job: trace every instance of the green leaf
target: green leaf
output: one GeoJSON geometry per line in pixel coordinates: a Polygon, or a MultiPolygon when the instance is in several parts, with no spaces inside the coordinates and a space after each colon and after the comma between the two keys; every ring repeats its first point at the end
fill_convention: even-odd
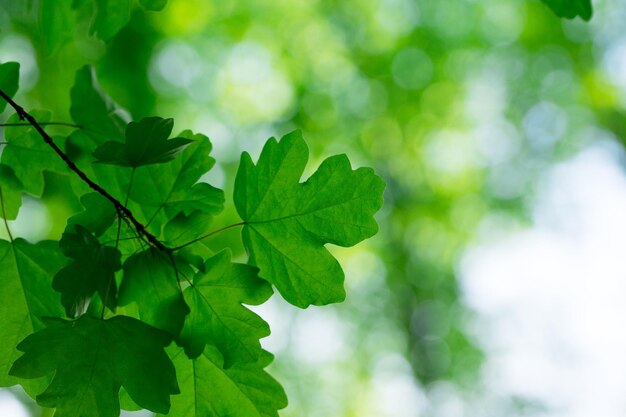
{"type": "Polygon", "coordinates": [[[548,5],[557,16],[572,19],[578,16],[587,21],[591,19],[593,10],[592,9],[591,0],[541,0],[547,5],[548,5]]]}
{"type": "Polygon", "coordinates": [[[81,212],[68,219],[68,226],[74,226],[79,225],[96,236],[100,236],[113,224],[117,217],[117,213],[115,208],[111,202],[97,192],[84,194],[79,200],[85,209],[81,212]]]}
{"type": "Polygon", "coordinates": [[[12,220],[16,219],[21,203],[21,193],[23,189],[22,183],[16,176],[12,168],[4,164],[0,164],[0,196],[2,204],[2,212],[0,212],[0,217],[6,218],[8,220],[12,220]]]}
{"type": "MultiPolygon", "coordinates": [[[[59,295],[51,288],[51,277],[65,264],[65,259],[59,250],[57,242],[47,241],[36,244],[31,244],[22,239],[17,239],[11,243],[0,239],[0,269],[2,277],[2,289],[0,293],[0,358],[0,386],[11,386],[21,382],[13,377],[9,377],[9,369],[20,354],[15,347],[19,341],[31,333],[44,327],[40,317],[47,316],[62,316],[63,312],[59,299],[59,295]]],[[[28,389],[30,384],[23,384],[28,389]]]]}
{"type": "Polygon", "coordinates": [[[166,6],[167,2],[167,0],[139,0],[139,2],[143,8],[149,11],[160,11],[166,6]]]}
{"type": "Polygon", "coordinates": [[[81,132],[85,134],[97,145],[109,140],[123,140],[125,128],[130,118],[127,112],[122,109],[116,104],[101,89],[96,78],[95,71],[92,66],[84,66],[76,72],[75,83],[71,90],[71,102],[70,113],[74,122],[82,127],[81,132]]]}
{"type": "MultiPolygon", "coordinates": [[[[3,150],[1,158],[3,164],[10,166],[19,180],[23,185],[25,191],[37,196],[41,196],[45,185],[43,171],[47,170],[62,173],[67,173],[67,166],[43,140],[37,131],[30,126],[5,127],[5,138],[8,143],[3,150]]],[[[51,116],[50,112],[38,111],[31,111],[32,116],[40,122],[48,122],[51,116]]],[[[8,123],[17,123],[21,122],[16,114],[9,118],[8,123]]],[[[62,141],[55,138],[60,146],[62,141]]]]}
{"type": "Polygon", "coordinates": [[[115,248],[101,245],[97,238],[93,236],[90,232],[81,226],[77,225],[69,227],[58,244],[65,256],[72,259],[71,263],[56,274],[53,280],[53,288],[62,294],[61,299],[67,315],[72,317],[83,312],[90,298],[97,292],[102,300],[106,300],[107,307],[114,311],[117,305],[117,286],[115,280],[115,272],[121,269],[121,253],[115,248]]]}
{"type": "Polygon", "coordinates": [[[68,0],[39,0],[39,28],[48,53],[52,53],[59,49],[62,45],[72,37],[73,33],[75,16],[73,11],[71,2],[68,0]]]}
{"type": "Polygon", "coordinates": [[[100,163],[136,168],[142,166],[167,162],[172,160],[183,148],[193,141],[192,140],[179,137],[167,140],[173,128],[173,119],[165,119],[158,117],[146,117],[137,122],[132,122],[127,125],[125,133],[125,142],[109,141],[98,146],[93,155],[100,163]]]}
{"type": "Polygon", "coordinates": [[[206,344],[215,345],[221,352],[224,358],[225,366],[229,367],[234,363],[256,362],[261,352],[260,339],[270,334],[269,326],[257,315],[241,304],[258,305],[266,301],[272,295],[272,290],[267,282],[258,278],[256,268],[240,264],[232,264],[230,250],[224,250],[206,261],[205,272],[198,272],[193,279],[193,285],[185,290],[184,297],[191,311],[185,320],[185,325],[180,336],[180,342],[184,345],[186,354],[191,358],[198,357],[203,351],[206,344]]]}
{"type": "Polygon", "coordinates": [[[218,350],[211,346],[207,346],[203,353],[193,360],[188,359],[181,348],[169,348],[168,352],[174,363],[181,388],[181,395],[173,397],[170,415],[178,417],[278,417],[278,410],[287,406],[287,398],[280,384],[263,370],[274,358],[265,351],[257,363],[237,364],[225,370],[222,358],[218,350]]]}
{"type": "Polygon", "coordinates": [[[130,21],[131,10],[132,6],[132,0],[95,0],[96,6],[95,16],[90,27],[90,33],[95,34],[101,39],[105,41],[109,40],[130,21]]]}
{"type": "MultiPolygon", "coordinates": [[[[18,89],[19,83],[19,63],[15,62],[7,62],[3,64],[0,64],[0,89],[11,98],[15,95],[18,89]]],[[[6,107],[7,103],[4,99],[0,99],[0,113],[3,112],[6,107]]]]}
{"type": "Polygon", "coordinates": [[[18,349],[25,353],[11,367],[10,374],[24,378],[34,378],[55,373],[52,381],[45,391],[36,398],[40,406],[56,408],[55,417],[118,417],[120,413],[119,396],[120,386],[124,387],[135,403],[154,412],[167,413],[170,408],[170,395],[179,393],[174,367],[163,348],[171,342],[171,337],[135,319],[124,316],[116,316],[107,320],[95,319],[83,314],[78,320],[67,320],[49,317],[45,322],[47,327],[29,336],[18,345],[18,349]]]}
{"type": "Polygon", "coordinates": [[[336,155],[325,160],[314,174],[304,183],[299,182],[308,159],[308,149],[299,132],[293,132],[277,142],[273,137],[266,144],[256,166],[248,153],[243,153],[235,182],[234,200],[238,213],[246,223],[242,232],[244,244],[250,255],[250,263],[260,269],[259,275],[273,284],[288,302],[303,308],[311,304],[320,305],[341,301],[346,297],[343,285],[344,275],[339,263],[324,247],[325,242],[343,246],[351,246],[375,234],[378,228],[372,215],[381,208],[384,183],[369,167],[352,170],[348,158],[344,155],[336,155]]]}
{"type": "MultiPolygon", "coordinates": [[[[185,302],[177,280],[176,271],[170,260],[166,258],[164,254],[155,249],[150,249],[131,256],[125,261],[123,267],[124,273],[119,292],[119,304],[123,306],[135,302],[138,308],[141,320],[159,329],[167,331],[175,337],[179,335],[184,323],[185,317],[189,312],[189,308],[185,302]]],[[[184,267],[184,261],[178,260],[175,267],[180,268],[184,267]]]]}
{"type": "Polygon", "coordinates": [[[131,194],[131,200],[135,203],[132,208],[139,207],[143,213],[143,219],[150,222],[152,226],[151,230],[158,234],[161,227],[180,213],[188,216],[197,211],[202,213],[209,218],[222,211],[224,203],[224,192],[204,182],[198,182],[202,176],[212,168],[215,162],[213,158],[209,156],[212,146],[207,136],[184,131],[179,136],[193,141],[172,161],[166,164],[160,164],[147,166],[137,169],[131,194]]]}

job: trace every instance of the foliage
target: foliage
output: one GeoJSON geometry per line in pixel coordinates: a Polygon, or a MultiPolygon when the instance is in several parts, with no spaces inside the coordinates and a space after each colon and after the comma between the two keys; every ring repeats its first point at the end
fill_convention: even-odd
{"type": "MultiPolygon", "coordinates": [[[[0,201],[10,241],[0,241],[2,253],[0,260],[7,285],[2,292],[2,339],[15,341],[3,344],[1,386],[22,383],[41,406],[56,408],[58,416],[117,416],[120,409],[120,386],[131,399],[123,403],[132,409],[134,404],[160,414],[182,416],[273,416],[288,403],[280,385],[264,370],[273,357],[262,349],[259,340],[269,334],[269,325],[244,305],[260,305],[272,295],[271,283],[295,306],[321,305],[343,300],[343,271],[324,246],[326,242],[349,247],[377,233],[374,215],[381,207],[384,182],[369,168],[352,169],[345,154],[328,158],[304,184],[299,182],[308,159],[308,148],[298,132],[268,141],[257,164],[244,152],[233,196],[243,221],[209,233],[210,220],[224,208],[223,192],[199,179],[214,165],[209,138],[186,131],[170,140],[174,120],[150,117],[125,124],[123,113],[99,88],[93,70],[86,66],[77,72],[70,111],[75,123],[71,135],[50,137],[43,125],[51,121],[49,112],[27,112],[11,99],[19,83],[14,75],[3,77],[1,95],[18,113],[5,128],[8,145],[2,154],[3,174],[0,184],[0,201]],[[46,170],[63,175],[84,209],[69,218],[62,239],[33,245],[21,239],[13,239],[6,219],[15,218],[21,192],[40,197],[46,185],[46,170]],[[243,241],[250,254],[249,264],[232,263],[228,249],[214,255],[199,246],[202,240],[235,226],[243,226],[243,241]],[[31,385],[28,380],[42,377],[52,378],[31,385]]],[[[15,74],[16,63],[1,64],[0,74],[15,74]]]]}
{"type": "Polygon", "coordinates": [[[541,0],[548,5],[557,16],[572,19],[578,16],[585,20],[590,20],[592,15],[592,9],[591,0],[541,0]]]}

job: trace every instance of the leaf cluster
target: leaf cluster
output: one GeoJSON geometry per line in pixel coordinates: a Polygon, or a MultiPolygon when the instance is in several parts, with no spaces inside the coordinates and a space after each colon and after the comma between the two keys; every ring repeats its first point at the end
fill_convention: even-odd
{"type": "Polygon", "coordinates": [[[236,175],[233,202],[242,222],[219,228],[242,227],[242,242],[249,256],[246,263],[233,263],[229,247],[212,254],[198,242],[215,234],[211,220],[225,208],[225,192],[200,180],[215,164],[209,138],[186,130],[171,138],[174,120],[152,117],[134,121],[100,89],[92,67],[81,68],[76,75],[70,112],[74,126],[67,135],[50,136],[41,123],[53,120],[50,112],[24,110],[11,99],[18,89],[17,64],[0,64],[0,93],[16,111],[5,128],[6,141],[0,160],[0,204],[10,240],[0,240],[0,264],[5,284],[0,294],[0,338],[6,342],[0,346],[0,387],[21,384],[42,406],[56,408],[56,416],[115,417],[121,409],[145,408],[161,415],[185,416],[273,416],[288,403],[282,387],[265,370],[273,359],[259,341],[271,333],[268,324],[247,306],[263,304],[277,290],[285,300],[301,308],[344,300],[343,271],[325,244],[352,246],[378,232],[374,215],[381,207],[384,182],[369,168],[353,169],[346,155],[331,156],[303,183],[302,176],[308,161],[308,149],[299,131],[267,141],[257,161],[244,152],[236,175]],[[69,218],[61,240],[31,243],[11,235],[7,220],[16,218],[23,193],[39,198],[46,189],[46,171],[63,177],[84,208],[69,218]]]}

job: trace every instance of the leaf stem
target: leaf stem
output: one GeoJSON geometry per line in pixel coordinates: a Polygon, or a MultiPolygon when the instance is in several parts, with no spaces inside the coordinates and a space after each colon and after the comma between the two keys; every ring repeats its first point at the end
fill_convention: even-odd
{"type": "MultiPolygon", "coordinates": [[[[136,169],[137,168],[133,167],[132,170],[128,188],[125,201],[124,206],[127,207],[131,190],[132,188],[133,183],[136,169]]],[[[148,227],[148,225],[144,226],[147,227],[148,227]]]]}
{"type": "Polygon", "coordinates": [[[217,234],[223,231],[239,226],[245,225],[246,224],[245,220],[244,222],[241,222],[229,225],[213,231],[209,233],[194,239],[186,243],[171,249],[172,251],[176,251],[184,248],[190,245],[199,241],[217,234]]]}
{"type": "Polygon", "coordinates": [[[2,210],[2,214],[5,227],[11,243],[13,242],[13,237],[10,230],[7,219],[5,208],[3,195],[1,186],[0,188],[0,205],[2,210]]]}
{"type": "MultiPolygon", "coordinates": [[[[55,126],[63,126],[75,128],[80,129],[82,129],[82,126],[70,123],[64,122],[40,122],[39,125],[44,126],[54,125],[55,126]]],[[[0,123],[0,127],[8,127],[29,126],[33,126],[29,123],[0,123]]]]}
{"type": "Polygon", "coordinates": [[[10,104],[15,110],[21,120],[25,120],[32,125],[42,138],[77,176],[93,190],[99,193],[113,204],[121,215],[130,222],[139,235],[147,241],[152,246],[164,252],[171,252],[172,250],[159,241],[156,237],[146,230],[145,226],[137,220],[133,213],[118,200],[110,194],[99,185],[93,181],[81,170],[76,165],[54,142],[51,136],[47,134],[37,120],[14,101],[3,91],[0,88],[0,96],[10,104]]]}

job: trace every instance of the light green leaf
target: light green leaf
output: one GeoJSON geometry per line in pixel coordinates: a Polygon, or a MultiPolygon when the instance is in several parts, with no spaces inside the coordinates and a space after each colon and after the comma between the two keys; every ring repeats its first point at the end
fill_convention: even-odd
{"type": "Polygon", "coordinates": [[[95,34],[101,39],[105,41],[109,40],[123,28],[130,21],[131,9],[133,4],[132,0],[95,0],[96,6],[95,17],[90,28],[90,33],[95,34]]]}
{"type": "MultiPolygon", "coordinates": [[[[37,196],[41,196],[45,185],[43,171],[47,170],[59,173],[67,173],[67,168],[64,163],[54,151],[43,140],[37,131],[30,126],[5,127],[5,138],[8,143],[2,152],[1,161],[13,169],[15,175],[23,185],[25,191],[37,196]]],[[[39,111],[30,112],[38,122],[48,122],[51,116],[49,112],[39,111]]],[[[9,118],[8,123],[17,123],[21,122],[17,114],[9,118]]],[[[61,140],[56,138],[58,146],[62,146],[61,140]]]]}
{"type": "Polygon", "coordinates": [[[84,315],[73,321],[56,318],[45,319],[46,328],[29,336],[18,345],[18,349],[25,353],[12,366],[10,374],[24,378],[34,378],[55,373],[52,381],[45,391],[36,398],[40,406],[56,408],[55,417],[118,417],[120,413],[119,395],[120,387],[124,387],[132,399],[141,406],[154,412],[167,413],[170,408],[170,395],[179,393],[174,367],[163,348],[171,342],[171,337],[135,319],[124,316],[116,316],[107,320],[96,319],[84,315]]]}
{"type": "MultiPolygon", "coordinates": [[[[46,241],[33,245],[22,239],[17,239],[12,243],[0,239],[0,269],[2,277],[2,289],[0,293],[0,358],[0,386],[11,386],[21,382],[14,377],[9,377],[9,370],[12,364],[20,355],[16,348],[17,343],[31,333],[44,327],[41,318],[45,316],[63,316],[63,310],[59,300],[59,295],[51,287],[52,276],[65,264],[65,259],[59,250],[57,242],[46,241]]],[[[30,391],[36,388],[25,382],[24,386],[30,391]]]]}
{"type": "MultiPolygon", "coordinates": [[[[0,89],[11,98],[15,95],[18,89],[19,81],[19,63],[15,62],[7,62],[0,65],[0,89]]],[[[5,100],[0,98],[0,113],[3,112],[6,107],[7,103],[5,100]]]]}
{"type": "MultiPolygon", "coordinates": [[[[138,308],[141,320],[159,329],[164,330],[177,337],[182,329],[185,317],[189,313],[189,309],[185,302],[177,280],[177,274],[170,260],[162,253],[154,249],[150,249],[129,257],[124,263],[123,267],[124,273],[119,292],[119,305],[123,306],[135,302],[138,308]]],[[[178,260],[175,267],[182,268],[186,265],[182,260],[178,260]]]]}
{"type": "Polygon", "coordinates": [[[52,53],[59,49],[67,41],[72,38],[75,18],[72,8],[72,4],[70,0],[39,0],[39,28],[48,53],[52,53]]]}
{"type": "Polygon", "coordinates": [[[125,142],[109,141],[102,144],[95,150],[93,155],[98,162],[102,163],[136,168],[142,166],[167,162],[172,160],[182,149],[189,144],[192,140],[180,137],[168,139],[173,127],[173,119],[165,119],[158,117],[146,117],[137,122],[132,122],[127,125],[125,132],[125,142]]]}
{"type": "Polygon", "coordinates": [[[207,346],[202,354],[193,360],[187,358],[182,349],[171,347],[167,349],[174,363],[181,388],[181,395],[173,397],[170,415],[178,417],[278,417],[278,410],[287,406],[287,398],[280,384],[263,370],[273,359],[269,353],[264,351],[257,363],[238,364],[226,369],[219,351],[211,346],[207,346]]]}
{"type": "Polygon", "coordinates": [[[21,203],[21,194],[23,187],[21,183],[14,173],[13,169],[6,165],[0,163],[0,195],[3,209],[0,213],[0,217],[6,217],[7,220],[12,220],[16,219],[21,203]]]}
{"type": "Polygon", "coordinates": [[[541,0],[547,5],[548,5],[557,16],[572,19],[578,16],[587,21],[591,19],[593,10],[592,9],[591,0],[541,0]]]}
{"type": "Polygon", "coordinates": [[[243,264],[232,264],[230,251],[224,250],[206,261],[205,272],[198,272],[193,279],[193,285],[185,290],[184,297],[191,310],[185,321],[185,325],[180,336],[180,341],[185,348],[187,356],[194,358],[201,354],[207,344],[215,345],[221,351],[227,368],[234,363],[256,362],[261,352],[260,339],[270,334],[269,326],[257,315],[241,304],[258,305],[266,301],[272,295],[272,290],[268,283],[258,278],[256,269],[243,264]]]}
{"type": "Polygon", "coordinates": [[[325,160],[314,174],[304,183],[299,182],[308,159],[308,149],[299,132],[294,132],[282,138],[280,142],[272,138],[266,143],[256,166],[248,153],[243,153],[235,182],[234,200],[238,213],[246,223],[242,232],[244,244],[250,255],[250,263],[260,269],[259,275],[273,284],[287,301],[299,307],[306,307],[311,304],[320,305],[341,301],[346,297],[343,286],[344,274],[339,264],[323,245],[329,243],[344,246],[351,246],[375,234],[378,228],[372,215],[381,208],[384,183],[370,168],[352,169],[346,155],[336,155],[325,160]]]}
{"type": "Polygon", "coordinates": [[[62,294],[61,300],[66,312],[69,317],[74,317],[77,313],[81,313],[92,296],[97,292],[102,300],[106,300],[107,307],[114,311],[117,305],[117,286],[115,280],[115,272],[121,269],[121,253],[115,248],[101,245],[97,238],[81,226],[69,226],[58,244],[65,256],[72,259],[71,263],[62,269],[53,278],[53,288],[62,294]]]}

